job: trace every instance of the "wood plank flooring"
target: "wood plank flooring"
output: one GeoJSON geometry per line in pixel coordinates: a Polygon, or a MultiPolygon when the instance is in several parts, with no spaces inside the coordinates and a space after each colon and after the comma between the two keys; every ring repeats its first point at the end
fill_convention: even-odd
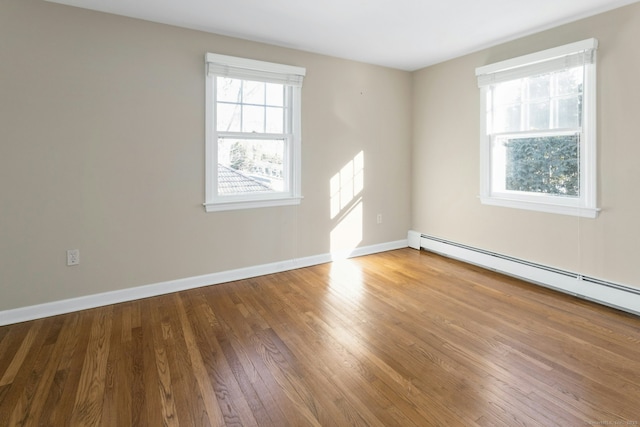
{"type": "Polygon", "coordinates": [[[404,249],[359,258],[7,326],[0,328],[0,426],[425,426],[551,426],[640,425],[640,318],[422,251],[404,249]]]}

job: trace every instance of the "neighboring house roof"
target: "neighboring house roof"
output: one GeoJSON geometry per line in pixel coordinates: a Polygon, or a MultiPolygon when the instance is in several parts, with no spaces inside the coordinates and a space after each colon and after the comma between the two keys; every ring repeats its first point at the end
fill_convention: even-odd
{"type": "Polygon", "coordinates": [[[228,194],[249,193],[273,191],[272,189],[263,183],[255,179],[229,167],[218,163],[218,190],[219,194],[228,194]]]}

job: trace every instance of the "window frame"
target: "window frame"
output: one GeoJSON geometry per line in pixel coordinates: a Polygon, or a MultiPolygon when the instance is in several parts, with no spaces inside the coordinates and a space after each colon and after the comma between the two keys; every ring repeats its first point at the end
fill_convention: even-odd
{"type": "Polygon", "coordinates": [[[204,205],[206,212],[212,212],[300,204],[302,198],[301,191],[301,93],[302,81],[306,73],[306,68],[212,53],[206,53],[205,58],[206,72],[205,97],[205,201],[204,205]],[[234,137],[240,139],[282,139],[284,144],[283,175],[285,179],[285,188],[281,191],[226,195],[218,194],[218,137],[234,137]],[[285,88],[284,104],[285,126],[282,133],[220,132],[217,128],[217,106],[216,77],[228,77],[242,80],[282,84],[285,88]]]}
{"type": "MultiPolygon", "coordinates": [[[[475,70],[480,90],[480,174],[480,200],[482,204],[591,218],[597,218],[599,211],[597,204],[596,117],[596,50],[599,42],[593,38],[479,67],[475,70]],[[532,77],[541,74],[541,68],[547,72],[559,71],[567,66],[562,65],[564,59],[581,53],[586,51],[592,60],[583,62],[584,69],[582,95],[582,118],[579,151],[579,175],[580,195],[576,197],[563,196],[540,193],[505,190],[496,192],[492,177],[495,173],[492,163],[492,151],[493,135],[488,131],[487,99],[492,80],[496,75],[500,80],[500,74],[517,76],[510,80],[529,76],[532,77]]],[[[503,78],[500,82],[508,82],[510,77],[503,78]]],[[[558,135],[562,133],[563,129],[556,129],[558,135]]],[[[535,131],[526,131],[532,135],[535,131]]]]}

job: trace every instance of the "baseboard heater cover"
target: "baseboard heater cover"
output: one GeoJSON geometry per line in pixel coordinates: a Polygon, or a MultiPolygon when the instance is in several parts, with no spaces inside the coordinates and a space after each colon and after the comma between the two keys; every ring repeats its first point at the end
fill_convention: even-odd
{"type": "Polygon", "coordinates": [[[533,283],[618,309],[640,316],[640,289],[556,268],[461,244],[443,239],[410,231],[408,241],[415,240],[419,234],[419,248],[414,245],[409,246],[417,249],[422,249],[515,277],[533,283]]]}

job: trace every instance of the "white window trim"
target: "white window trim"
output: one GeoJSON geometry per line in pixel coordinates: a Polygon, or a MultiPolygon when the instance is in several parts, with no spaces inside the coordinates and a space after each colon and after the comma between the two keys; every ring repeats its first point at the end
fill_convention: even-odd
{"type": "Polygon", "coordinates": [[[205,57],[206,73],[205,96],[205,201],[204,205],[206,212],[211,212],[279,206],[298,205],[302,201],[301,188],[301,90],[303,78],[306,74],[306,68],[211,53],[207,53],[205,57]],[[221,196],[217,194],[217,178],[218,135],[215,124],[215,107],[216,103],[215,88],[215,80],[216,76],[228,76],[242,79],[263,81],[283,84],[290,87],[289,106],[291,110],[291,135],[285,161],[289,164],[288,177],[290,184],[286,191],[265,194],[233,195],[221,196]]]}
{"type": "Polygon", "coordinates": [[[595,52],[599,42],[594,38],[585,40],[476,68],[481,93],[480,158],[480,200],[483,204],[590,218],[596,218],[600,210],[597,206],[596,113],[596,67],[595,52]],[[510,192],[499,193],[492,191],[491,174],[491,136],[487,134],[486,111],[487,104],[486,100],[488,88],[487,80],[497,73],[519,73],[517,68],[541,64],[586,50],[593,50],[594,59],[592,63],[585,65],[583,88],[583,107],[582,136],[580,158],[580,198],[569,198],[541,194],[510,192]]]}

